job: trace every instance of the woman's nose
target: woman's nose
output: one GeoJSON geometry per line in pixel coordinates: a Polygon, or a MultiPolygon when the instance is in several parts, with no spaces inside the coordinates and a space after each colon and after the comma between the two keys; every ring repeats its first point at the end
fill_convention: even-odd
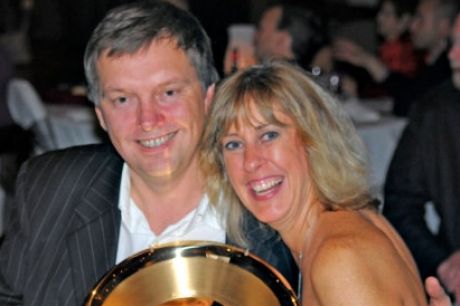
{"type": "Polygon", "coordinates": [[[251,144],[252,145],[247,145],[244,152],[244,164],[245,170],[250,172],[258,169],[262,163],[263,160],[262,149],[261,147],[257,145],[251,144]]]}

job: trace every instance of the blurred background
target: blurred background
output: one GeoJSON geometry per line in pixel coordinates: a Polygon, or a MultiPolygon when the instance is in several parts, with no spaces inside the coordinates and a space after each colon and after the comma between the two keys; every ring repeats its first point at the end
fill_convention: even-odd
{"type": "MultiPolygon", "coordinates": [[[[131,1],[125,0],[0,0],[0,42],[9,53],[15,64],[15,74],[30,81],[39,93],[43,100],[50,102],[85,103],[85,98],[79,97],[78,86],[84,84],[82,58],[85,45],[93,28],[110,8],[131,1]],[[74,87],[74,95],[65,94],[74,87]]],[[[211,38],[217,68],[222,72],[223,62],[228,39],[227,27],[236,23],[245,23],[256,24],[263,9],[274,2],[269,0],[188,0],[186,4],[191,12],[198,17],[211,38]]],[[[377,8],[376,0],[305,0],[303,1],[276,1],[291,4],[300,5],[312,10],[325,19],[331,28],[348,29],[352,32],[364,32],[365,34],[356,33],[356,38],[368,40],[364,43],[368,48],[373,49],[374,30],[373,23],[377,8]],[[365,28],[359,25],[363,22],[367,24],[365,28]]]]}

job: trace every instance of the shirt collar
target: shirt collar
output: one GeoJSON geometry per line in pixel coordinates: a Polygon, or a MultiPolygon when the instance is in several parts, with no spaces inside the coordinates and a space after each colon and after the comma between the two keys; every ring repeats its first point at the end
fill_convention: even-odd
{"type": "MultiPolygon", "coordinates": [[[[131,188],[130,184],[129,167],[124,162],[122,173],[120,195],[118,206],[121,212],[122,222],[128,231],[134,234],[141,234],[152,235],[154,239],[153,243],[160,242],[178,240],[184,240],[183,237],[187,238],[190,233],[197,232],[196,227],[204,226],[225,233],[217,215],[216,210],[209,203],[208,197],[205,194],[200,201],[197,208],[188,213],[187,215],[176,223],[169,226],[161,233],[158,236],[152,232],[145,217],[142,212],[131,198],[130,193],[131,188]]],[[[202,240],[198,236],[195,240],[202,240]]]]}

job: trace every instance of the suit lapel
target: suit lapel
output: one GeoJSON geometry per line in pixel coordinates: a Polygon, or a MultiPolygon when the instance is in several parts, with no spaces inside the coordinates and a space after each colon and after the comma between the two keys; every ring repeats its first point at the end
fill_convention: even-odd
{"type": "Polygon", "coordinates": [[[95,160],[94,165],[93,177],[88,180],[88,188],[83,194],[80,205],[75,208],[75,224],[71,227],[75,229],[69,234],[67,245],[76,296],[87,296],[94,285],[115,263],[120,223],[120,214],[118,208],[118,196],[123,162],[115,155],[106,155],[103,160],[95,160]]]}

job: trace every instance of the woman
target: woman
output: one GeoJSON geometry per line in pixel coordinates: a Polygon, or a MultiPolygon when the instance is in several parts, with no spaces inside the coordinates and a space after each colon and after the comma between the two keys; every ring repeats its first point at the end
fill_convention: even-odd
{"type": "Polygon", "coordinates": [[[410,253],[397,233],[379,213],[369,193],[367,166],[365,150],[350,121],[333,99],[307,77],[302,70],[285,63],[272,63],[239,72],[224,81],[217,89],[204,138],[201,159],[202,165],[209,177],[209,199],[228,217],[226,221],[232,239],[244,244],[244,236],[241,230],[245,207],[261,221],[279,232],[297,262],[303,276],[302,297],[303,305],[374,305],[426,305],[422,284],[410,253]]]}
{"type": "MultiPolygon", "coordinates": [[[[377,33],[382,42],[379,45],[377,54],[367,51],[357,44],[346,38],[340,38],[336,39],[333,45],[334,55],[337,60],[349,63],[362,68],[367,71],[372,78],[373,82],[363,78],[358,80],[361,86],[359,94],[362,96],[374,97],[384,95],[395,95],[394,91],[400,88],[392,89],[392,83],[386,84],[386,79],[390,73],[395,73],[406,79],[414,79],[419,73],[423,65],[422,53],[415,51],[410,37],[409,30],[417,1],[415,0],[382,0],[376,18],[376,23],[377,33]]],[[[404,106],[396,106],[395,112],[399,115],[407,115],[404,106]]]]}
{"type": "Polygon", "coordinates": [[[376,17],[377,32],[382,39],[377,55],[372,54],[362,48],[351,41],[343,38],[337,39],[334,43],[334,51],[336,59],[344,61],[363,68],[368,71],[375,81],[380,82],[384,79],[388,71],[400,73],[407,77],[414,77],[420,68],[422,63],[420,55],[417,55],[412,44],[408,31],[410,26],[413,12],[415,8],[415,3],[411,0],[385,0],[380,3],[380,8],[376,17]]]}
{"type": "Polygon", "coordinates": [[[413,0],[385,0],[380,3],[380,8],[377,15],[377,33],[382,37],[382,42],[379,47],[378,54],[379,58],[390,71],[398,72],[409,77],[414,77],[422,63],[420,56],[416,55],[414,48],[410,39],[409,29],[411,22],[413,13],[417,2],[413,0]]]}

